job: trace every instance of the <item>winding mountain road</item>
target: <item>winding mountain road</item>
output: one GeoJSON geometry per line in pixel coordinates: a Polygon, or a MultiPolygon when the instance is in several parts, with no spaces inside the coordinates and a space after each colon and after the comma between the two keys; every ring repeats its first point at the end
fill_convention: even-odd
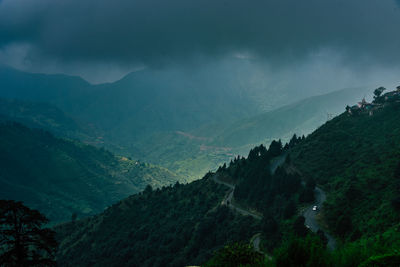
{"type": "Polygon", "coordinates": [[[233,198],[235,187],[234,185],[222,181],[216,176],[218,175],[214,175],[213,178],[214,181],[219,184],[222,184],[230,188],[229,192],[222,201],[220,205],[225,205],[234,210],[242,215],[246,216],[250,216],[258,220],[262,220],[262,216],[250,210],[242,209],[244,208],[239,207],[233,203],[233,198]]]}
{"type": "MultiPolygon", "coordinates": [[[[305,218],[305,224],[308,228],[314,232],[316,232],[320,229],[322,230],[318,223],[316,218],[320,210],[314,211],[312,206],[317,206],[318,210],[326,200],[326,195],[324,191],[317,186],[315,189],[315,203],[306,209],[302,214],[305,218]]],[[[262,220],[262,216],[253,211],[245,209],[239,207],[233,203],[233,198],[235,187],[235,185],[225,182],[220,180],[216,173],[213,177],[214,182],[224,185],[230,189],[224,199],[222,200],[221,205],[225,205],[244,216],[250,216],[258,220],[262,220]]],[[[274,174],[277,168],[285,162],[287,154],[286,153],[282,155],[277,157],[272,160],[270,166],[270,170],[271,174],[274,174]]],[[[260,253],[265,254],[260,248],[261,233],[257,233],[252,237],[250,242],[252,243],[255,250],[260,253]]],[[[324,232],[328,240],[327,246],[330,250],[334,250],[336,246],[336,240],[329,234],[324,232]]]]}
{"type": "MultiPolygon", "coordinates": [[[[244,216],[250,216],[258,220],[262,220],[262,216],[259,215],[249,210],[246,210],[235,205],[232,201],[235,188],[235,186],[231,184],[222,181],[216,176],[218,175],[214,175],[213,178],[214,182],[218,184],[222,184],[230,188],[229,192],[223,200],[222,199],[221,205],[225,205],[244,216]]],[[[250,242],[253,244],[254,250],[262,254],[266,254],[260,249],[261,235],[261,233],[258,233],[252,237],[250,242]]]]}
{"type": "MultiPolygon", "coordinates": [[[[230,189],[229,192],[223,200],[222,199],[221,205],[225,205],[244,216],[250,216],[258,220],[262,220],[262,216],[250,210],[242,209],[244,208],[239,207],[233,203],[233,194],[234,196],[235,185],[222,181],[219,179],[218,175],[214,175],[213,178],[214,182],[227,186],[230,189]]],[[[271,174],[274,174],[277,168],[283,164],[286,158],[286,153],[273,159],[270,166],[270,170],[271,174]]],[[[252,237],[250,242],[252,243],[255,250],[256,251],[262,254],[266,254],[260,249],[261,233],[257,233],[252,237]]]]}
{"type": "MultiPolygon", "coordinates": [[[[302,214],[305,218],[305,224],[308,228],[314,232],[316,232],[321,229],[322,230],[320,226],[317,221],[317,216],[319,212],[319,210],[322,206],[326,199],[326,195],[324,191],[318,187],[316,187],[314,193],[315,191],[315,202],[302,213],[302,214]],[[313,210],[313,206],[317,206],[317,210],[315,211],[313,210]]],[[[336,241],[332,236],[325,232],[324,233],[328,240],[328,244],[327,245],[328,249],[333,250],[335,249],[336,245],[336,241]]]]}

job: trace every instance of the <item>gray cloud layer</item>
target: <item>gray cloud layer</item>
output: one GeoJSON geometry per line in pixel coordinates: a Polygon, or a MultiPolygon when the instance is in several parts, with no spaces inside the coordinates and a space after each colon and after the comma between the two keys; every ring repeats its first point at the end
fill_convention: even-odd
{"type": "Polygon", "coordinates": [[[304,58],[323,49],[333,50],[341,54],[346,61],[364,63],[369,60],[377,64],[390,65],[400,63],[400,9],[394,0],[218,0],[38,0],[2,0],[0,4],[0,49],[5,49],[17,45],[25,45],[27,56],[32,60],[51,59],[63,62],[110,62],[129,65],[134,64],[157,65],[163,63],[181,61],[200,55],[207,55],[213,58],[236,52],[249,53],[258,58],[262,58],[274,63],[291,61],[304,58]]]}

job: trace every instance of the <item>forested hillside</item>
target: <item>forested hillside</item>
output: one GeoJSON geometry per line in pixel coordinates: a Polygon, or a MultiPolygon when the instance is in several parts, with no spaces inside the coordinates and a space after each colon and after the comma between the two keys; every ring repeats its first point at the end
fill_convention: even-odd
{"type": "Polygon", "coordinates": [[[399,165],[398,160],[400,103],[394,101],[368,106],[373,108],[354,108],[328,122],[306,138],[294,136],[285,146],[279,141],[272,142],[269,148],[258,146],[251,150],[247,158],[237,157],[230,164],[221,166],[216,172],[207,174],[202,180],[186,185],[177,185],[154,191],[148,188],[141,194],[135,195],[108,209],[98,216],[57,227],[61,247],[58,261],[63,265],[74,264],[76,259],[82,262],[95,262],[104,265],[123,259],[131,265],[158,266],[177,266],[204,263],[208,266],[237,266],[241,262],[250,266],[397,266],[400,258],[397,251],[400,247],[398,230],[400,218],[398,181],[399,165]],[[316,185],[324,190],[329,198],[314,213],[321,230],[314,233],[305,225],[304,210],[313,205],[316,185]],[[328,238],[324,231],[330,233],[336,241],[337,245],[327,249],[328,238]],[[252,252],[256,243],[268,256],[258,256],[252,252]],[[255,242],[253,238],[249,246],[250,237],[255,235],[262,239],[255,242]],[[223,187],[218,181],[231,185],[223,187]],[[243,213],[254,215],[243,217],[243,213]]]}
{"type": "Polygon", "coordinates": [[[74,141],[57,138],[45,131],[31,129],[16,123],[0,123],[0,199],[11,199],[23,201],[30,207],[40,210],[54,222],[69,220],[75,212],[79,217],[97,213],[101,211],[107,206],[127,196],[142,190],[149,184],[155,187],[177,182],[177,176],[164,169],[124,158],[118,158],[106,150],[97,148],[74,141]]]}
{"type": "Polygon", "coordinates": [[[400,195],[399,187],[400,153],[400,103],[387,103],[370,111],[365,111],[355,114],[344,113],[328,122],[313,133],[300,145],[293,150],[293,162],[305,177],[311,177],[329,193],[324,213],[324,218],[333,232],[345,240],[356,240],[362,237],[368,237],[396,230],[399,225],[400,216],[398,203],[400,195]]]}
{"type": "MultiPolygon", "coordinates": [[[[304,218],[298,216],[293,225],[293,232],[283,232],[282,239],[275,238],[273,260],[252,258],[250,253],[242,247],[231,247],[229,252],[225,249],[220,250],[212,260],[208,262],[209,266],[224,266],[230,263],[227,253],[235,256],[246,253],[253,262],[248,266],[391,266],[400,266],[400,238],[399,234],[400,208],[399,172],[400,124],[400,93],[395,91],[380,96],[379,88],[372,103],[364,101],[357,106],[347,107],[346,112],[329,121],[306,138],[292,139],[294,146],[287,145],[287,157],[283,169],[300,176],[306,186],[296,194],[295,186],[291,195],[300,213],[304,204],[313,202],[309,189],[316,185],[324,190],[328,196],[326,202],[315,210],[317,222],[324,230],[330,232],[336,240],[337,246],[331,252],[325,247],[327,240],[319,231],[316,235],[306,231],[302,236],[299,226],[305,223],[304,218]]],[[[235,199],[259,209],[272,210],[285,207],[285,198],[281,198],[277,204],[270,201],[270,192],[276,188],[270,174],[265,174],[257,175],[257,168],[251,168],[253,175],[247,175],[245,161],[240,159],[230,165],[238,167],[227,169],[238,182],[238,189],[235,193],[235,199]],[[248,185],[240,190],[240,180],[251,179],[253,187],[248,185]],[[259,204],[253,200],[262,200],[259,204]]],[[[285,220],[272,227],[272,233],[285,228],[285,220]]],[[[265,155],[264,149],[259,147],[252,150],[253,155],[265,155]]],[[[271,244],[271,235],[266,237],[266,245],[271,244]]],[[[284,179],[278,185],[285,185],[284,179]]],[[[290,185],[299,183],[293,180],[290,185]]]]}
{"type": "MultiPolygon", "coordinates": [[[[221,166],[216,173],[209,173],[202,179],[186,185],[177,185],[153,191],[149,186],[143,193],[130,197],[111,207],[98,216],[56,227],[61,245],[57,260],[63,267],[81,263],[85,265],[96,262],[98,266],[114,265],[147,266],[181,266],[204,263],[228,243],[239,242],[249,243],[256,236],[263,238],[262,248],[271,252],[281,241],[285,234],[294,234],[304,237],[307,232],[306,226],[297,218],[298,197],[305,189],[298,175],[287,173],[285,169],[279,167],[276,172],[270,170],[276,168],[273,159],[284,157],[289,147],[283,148],[281,142],[274,142],[268,150],[263,146],[257,147],[250,152],[248,159],[237,158],[227,166],[221,166]],[[233,199],[229,198],[232,193],[230,188],[236,186],[233,199]],[[221,185],[220,179],[231,186],[221,185]]],[[[293,138],[292,142],[300,142],[302,138],[293,138]]]]}
{"type": "Polygon", "coordinates": [[[178,184],[153,191],[150,186],[142,193],[130,197],[111,207],[99,215],[73,223],[66,224],[56,227],[60,242],[58,257],[58,265],[63,266],[85,266],[93,264],[97,266],[175,266],[200,265],[211,257],[214,250],[220,248],[228,242],[248,240],[259,230],[259,222],[250,217],[243,217],[224,206],[219,205],[226,192],[226,186],[215,184],[210,174],[204,178],[186,185],[178,184]]]}

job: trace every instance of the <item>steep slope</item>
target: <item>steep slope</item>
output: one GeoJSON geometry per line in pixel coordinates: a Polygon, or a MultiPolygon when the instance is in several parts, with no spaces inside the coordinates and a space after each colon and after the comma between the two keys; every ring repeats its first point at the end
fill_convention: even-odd
{"type": "Polygon", "coordinates": [[[400,102],[395,102],[374,106],[372,113],[366,110],[351,114],[346,112],[328,122],[314,132],[302,143],[293,150],[292,157],[295,165],[305,177],[311,177],[327,191],[328,197],[324,209],[324,217],[331,231],[345,240],[356,240],[362,237],[368,237],[396,230],[399,225],[400,214],[398,208],[398,200],[400,196],[399,186],[400,178],[399,174],[400,124],[400,102]]]}
{"type": "MultiPolygon", "coordinates": [[[[215,173],[208,173],[204,178],[185,185],[178,184],[155,191],[148,187],[143,193],[132,196],[111,207],[99,215],[83,220],[56,226],[60,243],[58,262],[62,267],[80,264],[86,265],[94,263],[99,266],[183,266],[203,263],[210,258],[215,251],[232,242],[255,243],[259,250],[260,237],[269,239],[268,243],[263,242],[264,247],[272,248],[282,239],[282,233],[291,232],[292,224],[296,214],[296,200],[303,189],[298,175],[290,175],[282,169],[275,170],[276,164],[270,161],[278,155],[282,155],[282,147],[275,141],[268,151],[264,146],[257,147],[250,152],[248,159],[236,159],[227,167],[222,167],[215,173]],[[246,207],[256,207],[256,211],[246,207]]],[[[302,230],[307,231],[304,225],[300,225],[302,230]]]]}
{"type": "Polygon", "coordinates": [[[164,169],[123,158],[117,158],[108,151],[79,143],[56,138],[47,132],[39,130],[32,130],[16,123],[0,123],[0,199],[12,199],[24,201],[28,206],[40,210],[53,221],[69,220],[72,213],[76,213],[80,216],[93,214],[101,211],[107,206],[129,195],[142,190],[148,184],[158,187],[176,182],[177,177],[170,172],[164,169]]]}
{"type": "Polygon", "coordinates": [[[272,139],[289,139],[295,132],[299,135],[308,134],[327,121],[327,115],[333,116],[341,113],[346,105],[361,100],[367,93],[367,88],[350,88],[333,92],[328,94],[311,97],[283,107],[253,117],[240,120],[225,128],[215,139],[213,143],[230,147],[240,147],[245,146],[246,150],[257,144],[265,142],[269,143],[272,139]]]}
{"type": "MultiPolygon", "coordinates": [[[[399,232],[400,210],[400,163],[399,159],[400,139],[400,92],[390,92],[378,98],[371,104],[365,103],[360,109],[356,106],[326,123],[307,137],[286,146],[288,155],[284,168],[289,172],[300,176],[305,182],[305,190],[297,197],[292,192],[291,196],[301,201],[302,198],[312,205],[323,202],[316,210],[309,208],[300,209],[305,217],[310,212],[315,219],[311,228],[318,228],[330,231],[338,242],[334,250],[329,252],[325,247],[329,240],[320,232],[314,235],[303,231],[307,218],[297,217],[292,229],[299,234],[284,233],[284,241],[273,251],[274,262],[266,262],[256,266],[400,266],[400,236],[399,232]],[[314,186],[315,200],[309,199],[309,190],[314,186]],[[321,200],[325,198],[322,188],[327,194],[326,202],[321,200]]],[[[265,170],[256,165],[249,168],[248,162],[238,158],[227,168],[221,168],[220,172],[227,172],[230,178],[239,182],[237,186],[240,190],[240,181],[251,181],[250,183],[242,182],[242,191],[247,194],[239,194],[239,190],[235,190],[235,199],[252,206],[259,201],[258,209],[283,209],[284,213],[287,208],[294,209],[289,205],[285,207],[285,196],[277,202],[271,202],[271,190],[276,186],[280,187],[285,186],[294,187],[295,181],[286,184],[284,180],[271,184],[265,170]]],[[[222,249],[209,263],[224,266],[228,264],[230,258],[244,254],[243,250],[229,251],[232,256],[228,258],[222,249]]],[[[263,157],[266,150],[262,147],[257,147],[248,155],[263,157]]],[[[279,229],[270,225],[267,229],[274,233],[279,229]]],[[[268,236],[272,240],[272,235],[268,236]]]]}
{"type": "Polygon", "coordinates": [[[55,227],[60,241],[58,260],[59,266],[85,266],[93,264],[97,266],[176,266],[199,265],[209,258],[214,250],[221,247],[229,241],[249,240],[259,228],[258,222],[250,217],[244,217],[232,212],[227,207],[219,205],[227,189],[222,185],[217,185],[208,174],[204,179],[184,185],[178,184],[174,186],[152,191],[150,187],[140,194],[132,196],[111,207],[99,215],[83,220],[55,227]]]}

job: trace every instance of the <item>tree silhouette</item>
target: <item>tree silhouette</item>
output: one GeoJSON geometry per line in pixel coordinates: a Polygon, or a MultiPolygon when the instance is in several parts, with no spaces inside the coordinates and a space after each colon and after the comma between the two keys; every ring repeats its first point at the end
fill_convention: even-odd
{"type": "Polygon", "coordinates": [[[48,219],[40,213],[25,206],[20,202],[9,200],[0,200],[0,260],[1,266],[56,266],[54,258],[57,245],[55,238],[55,232],[47,228],[41,229],[44,224],[48,223],[48,219]]]}
{"type": "Polygon", "coordinates": [[[386,88],[382,87],[380,87],[374,90],[374,99],[376,99],[380,97],[384,90],[385,92],[386,88]]]}

